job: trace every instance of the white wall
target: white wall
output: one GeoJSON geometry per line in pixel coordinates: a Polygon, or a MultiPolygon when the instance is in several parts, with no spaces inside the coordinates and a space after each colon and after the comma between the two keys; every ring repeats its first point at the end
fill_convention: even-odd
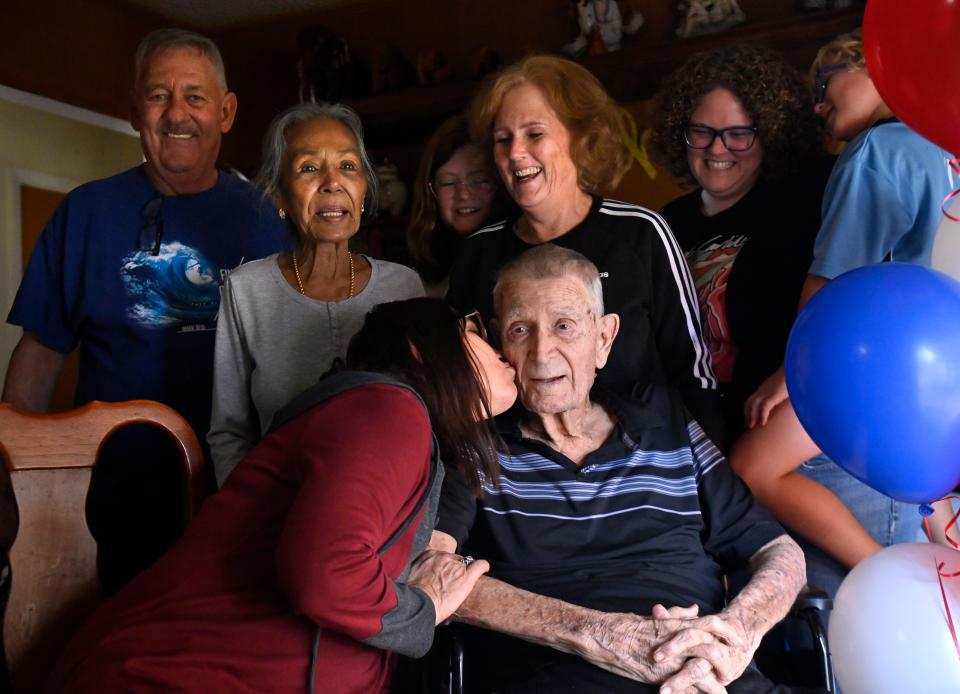
{"type": "Polygon", "coordinates": [[[5,319],[15,296],[22,272],[20,185],[26,185],[65,193],[83,182],[105,177],[136,165],[142,160],[139,139],[130,126],[123,121],[0,85],[0,389],[3,383],[9,357],[21,334],[20,328],[7,325],[5,319]]]}

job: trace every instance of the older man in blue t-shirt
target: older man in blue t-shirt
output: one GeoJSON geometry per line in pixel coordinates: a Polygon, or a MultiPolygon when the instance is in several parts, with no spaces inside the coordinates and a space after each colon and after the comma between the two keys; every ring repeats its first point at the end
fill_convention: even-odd
{"type": "MultiPolygon", "coordinates": [[[[219,304],[219,287],[226,272],[242,263],[277,251],[282,231],[276,214],[246,181],[216,167],[222,136],[232,128],[237,107],[237,97],[228,90],[223,63],[216,45],[204,36],[176,29],[162,29],[145,36],[136,54],[132,125],[139,131],[145,162],[134,169],[78,187],[67,196],[42,232],[7,320],[25,330],[9,362],[2,399],[33,411],[46,411],[67,353],[80,346],[80,369],[75,404],[145,398],[162,402],[182,413],[202,442],[209,426],[215,322],[219,304]]],[[[114,590],[161,554],[179,536],[181,507],[178,469],[164,436],[142,428],[122,431],[105,446],[95,469],[88,502],[88,521],[98,542],[101,577],[107,590],[114,590]]]]}

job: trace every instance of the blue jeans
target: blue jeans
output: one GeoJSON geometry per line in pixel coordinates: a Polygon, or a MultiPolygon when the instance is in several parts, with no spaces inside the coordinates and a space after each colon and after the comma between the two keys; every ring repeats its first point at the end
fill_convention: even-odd
{"type": "MultiPolygon", "coordinates": [[[[906,542],[915,542],[922,522],[917,505],[897,501],[871,488],[848,473],[826,456],[820,455],[807,461],[798,468],[798,472],[830,489],[847,507],[869,534],[882,546],[906,542]]],[[[804,550],[807,564],[807,582],[834,597],[847,571],[845,567],[811,543],[801,538],[795,538],[804,550]]]]}

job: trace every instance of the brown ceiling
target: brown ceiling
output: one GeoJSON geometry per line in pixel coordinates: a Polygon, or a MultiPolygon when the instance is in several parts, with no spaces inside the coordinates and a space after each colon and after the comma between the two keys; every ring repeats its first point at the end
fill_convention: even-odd
{"type": "Polygon", "coordinates": [[[142,9],[161,18],[194,28],[209,31],[218,31],[262,20],[271,20],[286,16],[349,5],[373,4],[373,0],[204,0],[200,2],[193,0],[122,0],[125,4],[142,9]]]}

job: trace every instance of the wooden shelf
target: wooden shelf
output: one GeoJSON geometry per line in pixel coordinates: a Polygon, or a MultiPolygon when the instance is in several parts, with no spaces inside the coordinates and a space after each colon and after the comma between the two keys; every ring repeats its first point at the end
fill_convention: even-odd
{"type": "MultiPolygon", "coordinates": [[[[792,63],[804,70],[809,66],[818,48],[840,33],[854,29],[862,23],[863,7],[793,15],[779,19],[746,23],[722,32],[649,44],[642,43],[643,35],[629,41],[621,51],[604,55],[584,57],[580,62],[600,79],[614,98],[622,102],[641,100],[651,97],[657,90],[663,77],[694,53],[733,43],[749,43],[769,46],[778,50],[792,63]]],[[[475,81],[462,81],[386,92],[378,95],[348,99],[348,103],[359,112],[367,129],[371,146],[423,141],[443,118],[466,108],[479,83],[475,81]]]]}
{"type": "Polygon", "coordinates": [[[790,62],[804,71],[809,67],[819,48],[837,35],[860,26],[863,18],[863,7],[796,15],[775,20],[743,24],[722,32],[650,45],[629,44],[620,52],[585,58],[581,62],[597,76],[614,98],[620,101],[644,100],[655,94],[663,78],[690,56],[695,53],[734,43],[743,43],[767,46],[777,50],[790,62]]]}

